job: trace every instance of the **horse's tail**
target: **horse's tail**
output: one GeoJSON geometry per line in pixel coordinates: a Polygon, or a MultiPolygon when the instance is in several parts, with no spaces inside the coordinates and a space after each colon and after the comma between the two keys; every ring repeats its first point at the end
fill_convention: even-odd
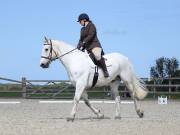
{"type": "Polygon", "coordinates": [[[137,97],[135,98],[142,100],[140,99],[144,99],[147,96],[148,92],[148,91],[143,80],[136,77],[135,73],[134,72],[131,64],[128,59],[125,60],[128,60],[124,63],[127,63],[124,65],[127,65],[123,67],[123,70],[120,75],[123,78],[121,78],[124,82],[126,85],[128,89],[131,93],[133,97],[137,97]]]}
{"type": "Polygon", "coordinates": [[[148,91],[143,80],[138,78],[135,76],[133,78],[133,84],[134,96],[141,100],[142,99],[143,99],[147,96],[148,92],[148,91]]]}

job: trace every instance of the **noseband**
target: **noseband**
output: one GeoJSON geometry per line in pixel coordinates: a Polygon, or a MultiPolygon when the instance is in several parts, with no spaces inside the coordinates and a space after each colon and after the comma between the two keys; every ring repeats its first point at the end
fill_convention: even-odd
{"type": "Polygon", "coordinates": [[[66,53],[61,55],[62,56],[58,56],[56,52],[54,50],[52,45],[52,41],[50,38],[50,43],[46,43],[43,45],[50,45],[50,52],[48,57],[44,56],[41,56],[41,58],[43,58],[47,59],[51,62],[66,55],[72,52],[78,48],[73,49],[70,51],[66,53]],[[56,56],[55,58],[52,58],[52,53],[54,52],[56,56]]]}

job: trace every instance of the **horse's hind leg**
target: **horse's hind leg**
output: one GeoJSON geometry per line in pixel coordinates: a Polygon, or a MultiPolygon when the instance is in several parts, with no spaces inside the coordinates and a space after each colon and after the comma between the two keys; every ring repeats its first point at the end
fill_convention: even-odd
{"type": "MultiPolygon", "coordinates": [[[[135,93],[132,92],[130,93],[132,98],[133,98],[134,102],[135,110],[138,116],[141,118],[144,116],[144,113],[141,109],[140,111],[140,106],[136,97],[135,98],[135,93]]],[[[133,89],[134,88],[132,84],[131,85],[130,83],[126,85],[128,88],[129,89],[133,89]]]]}
{"type": "MultiPolygon", "coordinates": [[[[134,100],[134,107],[135,107],[135,110],[137,114],[141,118],[144,116],[144,112],[140,109],[140,105],[139,105],[136,97],[134,92],[132,92],[132,89],[134,89],[133,85],[131,83],[125,83],[128,89],[131,89],[130,93],[133,100],[134,100]]],[[[133,91],[134,91],[134,90],[133,91]]]]}
{"type": "Polygon", "coordinates": [[[138,102],[136,98],[133,97],[135,108],[136,111],[138,116],[141,118],[143,118],[144,114],[145,113],[141,110],[140,109],[138,106],[138,102]]]}
{"type": "Polygon", "coordinates": [[[104,118],[104,116],[101,112],[100,114],[100,110],[97,109],[90,104],[88,97],[87,91],[85,89],[82,95],[82,98],[87,106],[95,113],[93,114],[96,114],[98,118],[104,118]]]}
{"type": "Polygon", "coordinates": [[[111,90],[113,95],[113,97],[115,100],[115,112],[116,110],[115,115],[115,119],[121,119],[120,108],[120,103],[121,103],[119,94],[118,89],[120,82],[119,80],[114,80],[116,81],[113,81],[110,85],[111,90]]]}
{"type": "Polygon", "coordinates": [[[143,116],[144,115],[142,110],[140,110],[140,106],[138,104],[137,97],[136,99],[135,93],[135,89],[133,83],[132,77],[130,76],[128,76],[124,73],[128,73],[131,71],[125,71],[127,72],[122,72],[121,74],[121,78],[128,89],[130,93],[132,98],[133,98],[134,102],[135,109],[137,113],[137,114],[141,119],[143,116]]]}

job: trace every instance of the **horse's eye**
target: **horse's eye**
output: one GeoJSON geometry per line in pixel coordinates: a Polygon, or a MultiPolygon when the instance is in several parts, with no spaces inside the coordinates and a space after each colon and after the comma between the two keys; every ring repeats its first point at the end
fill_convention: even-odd
{"type": "Polygon", "coordinates": [[[47,52],[48,50],[46,47],[45,51],[47,52]]]}

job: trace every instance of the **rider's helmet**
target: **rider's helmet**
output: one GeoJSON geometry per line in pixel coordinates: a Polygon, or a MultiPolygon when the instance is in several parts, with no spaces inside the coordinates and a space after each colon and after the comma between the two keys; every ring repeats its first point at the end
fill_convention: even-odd
{"type": "Polygon", "coordinates": [[[85,13],[83,13],[79,15],[77,23],[78,22],[79,22],[84,19],[87,19],[85,20],[89,21],[89,16],[85,13]]]}

